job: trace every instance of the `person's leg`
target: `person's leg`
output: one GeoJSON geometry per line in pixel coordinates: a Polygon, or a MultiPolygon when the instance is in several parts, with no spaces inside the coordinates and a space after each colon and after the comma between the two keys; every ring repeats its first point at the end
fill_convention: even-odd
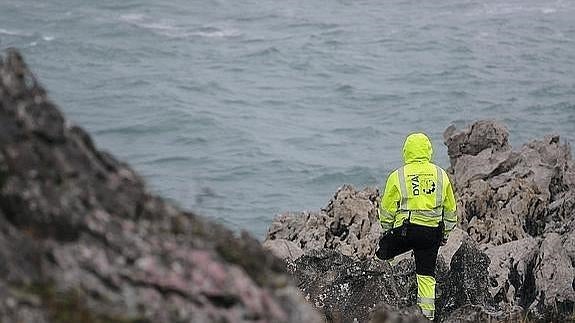
{"type": "Polygon", "coordinates": [[[391,233],[379,240],[379,248],[376,253],[377,257],[383,260],[392,261],[394,257],[405,252],[412,249],[412,245],[408,243],[407,235],[403,234],[398,230],[391,234],[391,233]]]}
{"type": "Polygon", "coordinates": [[[413,233],[416,237],[414,243],[414,253],[416,265],[416,271],[418,290],[418,304],[422,310],[423,313],[428,319],[433,320],[435,316],[435,288],[436,284],[435,275],[435,270],[438,250],[439,246],[434,235],[434,231],[429,228],[422,228],[413,233]]]}
{"type": "Polygon", "coordinates": [[[417,274],[418,295],[417,299],[418,305],[421,309],[423,314],[430,320],[434,320],[435,314],[435,289],[436,281],[434,276],[428,275],[423,275],[417,274]]]}

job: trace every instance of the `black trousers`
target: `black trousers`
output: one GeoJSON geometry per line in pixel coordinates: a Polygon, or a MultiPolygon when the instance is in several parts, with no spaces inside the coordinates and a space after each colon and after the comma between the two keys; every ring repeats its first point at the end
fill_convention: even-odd
{"type": "Polygon", "coordinates": [[[437,256],[442,233],[440,229],[427,227],[414,224],[405,224],[400,227],[392,229],[385,233],[379,241],[379,248],[376,253],[377,257],[383,260],[387,260],[410,250],[414,251],[416,270],[416,274],[435,277],[435,272],[437,256]]]}

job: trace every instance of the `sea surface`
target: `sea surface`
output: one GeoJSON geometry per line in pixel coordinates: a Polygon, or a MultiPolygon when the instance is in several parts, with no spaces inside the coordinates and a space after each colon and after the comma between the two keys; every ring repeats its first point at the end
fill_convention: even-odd
{"type": "Polygon", "coordinates": [[[552,132],[571,144],[575,139],[575,1],[509,0],[201,0],[117,0],[87,1],[65,0],[0,0],[0,48],[18,47],[53,99],[65,112],[70,120],[90,131],[99,147],[128,162],[146,178],[151,190],[176,202],[180,206],[219,221],[236,230],[247,230],[261,240],[275,215],[288,211],[318,210],[324,207],[339,187],[347,183],[357,187],[382,186],[389,172],[401,164],[401,147],[407,133],[424,130],[434,142],[435,161],[444,168],[449,166],[442,133],[452,123],[461,129],[476,119],[498,119],[508,126],[514,148],[552,132]]]}

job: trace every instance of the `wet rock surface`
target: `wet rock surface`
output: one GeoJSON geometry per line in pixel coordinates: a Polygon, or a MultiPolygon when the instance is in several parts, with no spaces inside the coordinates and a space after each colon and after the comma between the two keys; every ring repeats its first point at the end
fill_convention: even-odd
{"type": "Polygon", "coordinates": [[[51,101],[16,51],[10,50],[0,61],[0,321],[7,322],[318,322],[320,318],[313,308],[305,301],[286,272],[282,261],[263,249],[258,241],[245,234],[238,236],[221,226],[206,220],[190,212],[181,211],[148,192],[142,179],[128,166],[96,148],[89,135],[80,127],[70,124],[51,101]]]}
{"type": "MultiPolygon", "coordinates": [[[[503,321],[573,321],[575,274],[575,170],[569,145],[562,143],[558,135],[550,135],[540,140],[534,140],[515,151],[509,144],[509,133],[503,125],[495,121],[483,120],[474,123],[462,131],[450,126],[444,134],[451,165],[448,171],[457,194],[459,223],[446,246],[440,248],[437,271],[437,321],[454,322],[503,321]]],[[[267,244],[275,240],[293,242],[292,247],[304,255],[292,257],[283,252],[283,257],[291,263],[290,267],[307,297],[331,322],[346,322],[376,320],[384,322],[418,321],[415,297],[416,289],[413,257],[408,253],[395,258],[392,266],[373,258],[374,248],[381,233],[377,220],[378,191],[372,187],[359,191],[347,185],[339,189],[326,208],[319,212],[291,213],[281,215],[274,220],[267,235],[267,244]],[[369,274],[376,283],[366,284],[361,275],[348,275],[355,268],[363,268],[359,272],[367,272],[366,268],[376,268],[369,274]],[[348,290],[345,294],[360,298],[356,303],[336,292],[344,285],[357,290],[348,290]],[[371,295],[371,299],[363,302],[360,295],[371,295]],[[322,248],[332,249],[331,254],[322,248]]]]}

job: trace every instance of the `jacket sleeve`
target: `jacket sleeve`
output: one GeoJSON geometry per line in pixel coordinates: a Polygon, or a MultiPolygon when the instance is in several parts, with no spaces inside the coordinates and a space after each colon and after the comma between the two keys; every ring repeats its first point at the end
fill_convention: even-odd
{"type": "Polygon", "coordinates": [[[452,186],[447,175],[444,176],[447,178],[446,193],[444,203],[444,215],[443,219],[444,223],[444,228],[443,237],[446,239],[457,223],[456,202],[452,186]]]}
{"type": "Polygon", "coordinates": [[[380,202],[379,213],[379,219],[384,232],[393,228],[393,224],[395,220],[395,215],[398,208],[398,204],[400,199],[400,194],[398,188],[398,179],[397,170],[389,175],[386,184],[385,189],[380,202]]]}

